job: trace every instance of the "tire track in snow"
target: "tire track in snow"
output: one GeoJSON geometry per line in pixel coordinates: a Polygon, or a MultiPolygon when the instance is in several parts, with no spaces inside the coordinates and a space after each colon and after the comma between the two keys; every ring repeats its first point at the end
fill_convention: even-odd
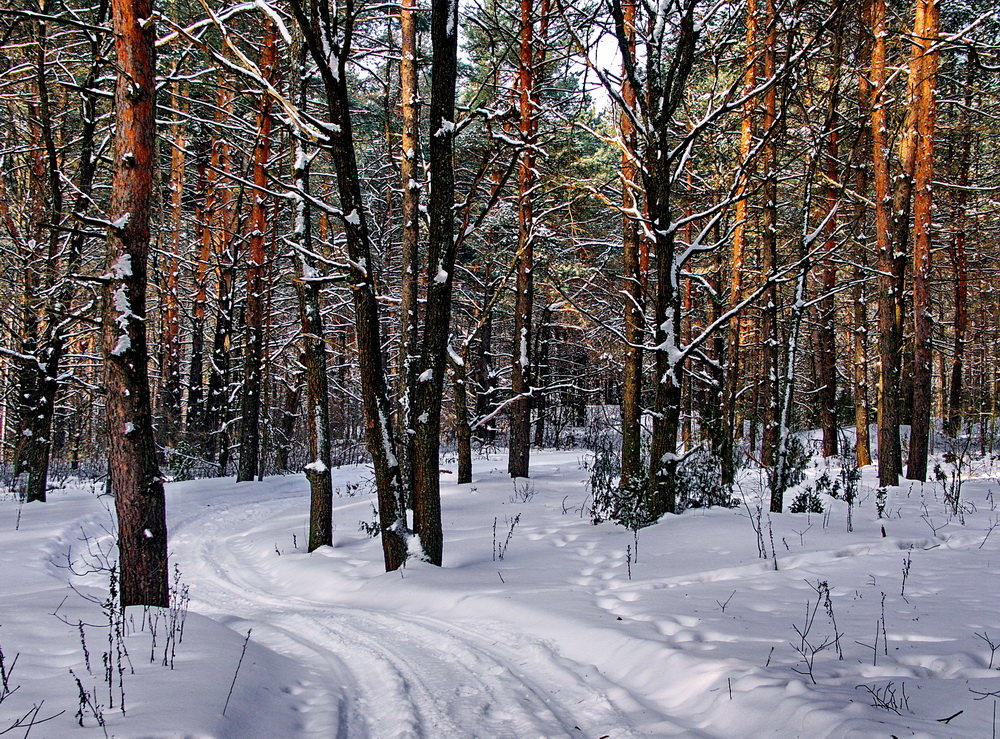
{"type": "Polygon", "coordinates": [[[519,646],[505,644],[468,621],[449,623],[428,617],[319,603],[299,596],[277,597],[266,589],[271,575],[255,557],[248,530],[302,505],[301,493],[265,502],[243,501],[201,508],[173,525],[171,549],[192,589],[192,608],[241,631],[252,627],[255,641],[301,662],[312,674],[289,690],[300,704],[304,735],[350,737],[405,737],[480,736],[485,737],[582,736],[614,729],[615,738],[635,735],[625,714],[613,704],[599,676],[584,681],[577,666],[538,640],[522,633],[519,646]]]}

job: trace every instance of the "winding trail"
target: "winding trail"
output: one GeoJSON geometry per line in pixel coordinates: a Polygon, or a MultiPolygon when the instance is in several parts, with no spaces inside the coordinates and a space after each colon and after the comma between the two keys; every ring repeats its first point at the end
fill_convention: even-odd
{"type": "Polygon", "coordinates": [[[259,547],[269,523],[301,514],[302,491],[270,491],[266,500],[255,500],[249,488],[240,488],[238,494],[213,500],[211,506],[186,506],[187,516],[173,522],[170,553],[191,585],[191,609],[241,632],[251,628],[253,641],[297,661],[304,668],[300,683],[285,688],[299,705],[302,736],[331,737],[464,737],[603,736],[613,729],[615,737],[638,736],[628,715],[608,695],[622,692],[590,669],[564,658],[548,643],[527,634],[512,632],[510,623],[483,624],[460,618],[445,620],[395,609],[331,605],[328,598],[309,597],[308,588],[279,582],[259,547]]]}

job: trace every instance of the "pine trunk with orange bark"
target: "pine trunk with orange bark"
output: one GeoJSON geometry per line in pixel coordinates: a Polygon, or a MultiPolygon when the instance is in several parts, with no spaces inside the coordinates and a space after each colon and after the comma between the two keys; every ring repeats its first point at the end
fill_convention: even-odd
{"type": "MultiPolygon", "coordinates": [[[[641,432],[643,372],[644,306],[643,277],[640,264],[641,239],[639,225],[641,207],[638,155],[638,137],[632,116],[637,115],[636,102],[636,91],[627,77],[622,84],[622,99],[628,110],[621,111],[620,128],[623,146],[621,165],[623,228],[622,260],[624,305],[624,334],[626,343],[624,349],[622,406],[622,436],[620,489],[627,493],[637,480],[643,479],[641,432]]],[[[631,54],[635,55],[636,35],[635,22],[636,2],[622,2],[626,42],[631,54]]]]}
{"type": "Polygon", "coordinates": [[[404,431],[400,434],[399,449],[402,473],[408,488],[412,488],[411,460],[412,456],[412,435],[408,432],[413,426],[411,408],[414,398],[416,374],[414,370],[419,350],[419,249],[421,181],[422,176],[419,170],[419,95],[416,57],[418,53],[416,24],[417,0],[403,0],[400,9],[400,48],[401,142],[400,177],[402,189],[401,214],[402,223],[400,277],[400,331],[397,367],[398,425],[404,431]]]}
{"type": "MultiPolygon", "coordinates": [[[[269,258],[265,238],[268,227],[266,190],[267,184],[267,169],[271,152],[271,97],[262,90],[257,117],[257,129],[253,165],[253,179],[255,190],[252,195],[250,223],[245,320],[246,331],[239,448],[240,450],[237,481],[250,481],[257,477],[261,468],[260,451],[264,348],[265,280],[269,258]]],[[[276,72],[277,31],[273,22],[269,20],[265,22],[264,38],[259,65],[266,81],[273,82],[276,72]]]]}
{"type": "MultiPolygon", "coordinates": [[[[744,102],[740,127],[740,168],[735,195],[737,199],[731,253],[729,306],[732,310],[743,299],[747,226],[749,222],[749,161],[753,144],[756,99],[750,97],[744,102]]],[[[738,427],[742,422],[737,415],[737,397],[740,384],[740,359],[742,320],[738,312],[730,321],[728,330],[725,373],[724,403],[721,458],[722,480],[723,485],[731,485],[735,478],[735,441],[738,427]]],[[[758,9],[756,0],[748,0],[746,14],[744,94],[749,94],[757,84],[759,67],[757,43],[758,9]]]]}
{"type": "Polygon", "coordinates": [[[114,162],[107,243],[107,269],[103,329],[110,487],[117,509],[121,605],[168,606],[167,536],[163,480],[157,463],[151,410],[146,329],[147,260],[150,240],[150,212],[155,164],[155,29],[152,0],[112,0],[113,31],[118,73],[115,94],[115,120],[114,162]]]}
{"type": "Polygon", "coordinates": [[[172,446],[178,434],[181,410],[181,355],[179,289],[180,266],[183,238],[183,202],[185,182],[186,134],[186,123],[183,118],[185,108],[183,83],[174,81],[172,90],[173,108],[181,115],[172,125],[171,167],[169,184],[170,202],[170,228],[168,252],[165,256],[166,265],[161,294],[163,321],[163,331],[161,345],[161,385],[158,406],[163,425],[161,435],[167,446],[172,446]]]}
{"type": "Polygon", "coordinates": [[[932,350],[931,260],[934,157],[934,141],[936,122],[936,87],[938,63],[938,53],[934,45],[937,41],[940,29],[938,0],[917,0],[916,18],[913,35],[916,46],[910,73],[916,76],[915,126],[916,138],[913,208],[914,223],[913,250],[913,299],[914,343],[913,378],[913,412],[907,474],[907,478],[924,481],[927,475],[928,451],[931,430],[932,350]]]}

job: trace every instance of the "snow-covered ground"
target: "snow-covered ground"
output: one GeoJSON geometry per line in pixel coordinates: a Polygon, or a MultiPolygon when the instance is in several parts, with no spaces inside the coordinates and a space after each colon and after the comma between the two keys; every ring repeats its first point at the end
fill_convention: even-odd
{"type": "MultiPolygon", "coordinates": [[[[129,609],[121,639],[107,626],[115,611],[101,606],[107,598],[113,537],[109,501],[86,485],[55,491],[47,504],[21,505],[9,496],[0,502],[0,639],[9,693],[0,703],[0,732],[27,714],[31,737],[607,737],[666,736],[702,737],[993,736],[1000,678],[1000,559],[999,467],[975,461],[962,488],[963,516],[950,515],[941,483],[907,484],[889,490],[883,519],[877,518],[873,468],[865,468],[850,533],[846,502],[825,498],[827,514],[762,514],[758,539],[753,475],[744,481],[748,504],[734,509],[690,510],[637,533],[608,523],[591,525],[582,452],[534,453],[532,481],[511,483],[503,457],[477,460],[474,483],[462,487],[443,475],[445,567],[413,563],[395,574],[382,572],[380,544],[358,528],[373,517],[373,496],[357,486],[364,469],[337,469],[336,546],[305,554],[308,496],[301,475],[238,485],[230,479],[169,484],[170,557],[191,599],[186,616],[129,609]]],[[[813,485],[823,468],[807,471],[813,485]]]]}

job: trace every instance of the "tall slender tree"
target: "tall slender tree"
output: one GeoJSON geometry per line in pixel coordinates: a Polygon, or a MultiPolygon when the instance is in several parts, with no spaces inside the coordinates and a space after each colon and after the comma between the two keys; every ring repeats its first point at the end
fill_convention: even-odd
{"type": "Polygon", "coordinates": [[[121,605],[168,606],[167,532],[163,481],[156,458],[147,363],[146,296],[151,207],[155,161],[156,86],[155,23],[151,0],[112,0],[112,18],[118,74],[115,92],[115,119],[114,164],[107,236],[107,267],[103,329],[110,488],[115,497],[118,525],[121,605]]]}
{"type": "Polygon", "coordinates": [[[937,109],[938,38],[940,30],[940,8],[937,0],[917,0],[913,38],[915,46],[910,75],[916,75],[915,118],[916,148],[913,184],[914,194],[913,263],[914,379],[913,413],[907,472],[908,479],[926,480],[931,423],[932,359],[931,252],[933,224],[932,208],[933,204],[934,144],[937,109]]]}

